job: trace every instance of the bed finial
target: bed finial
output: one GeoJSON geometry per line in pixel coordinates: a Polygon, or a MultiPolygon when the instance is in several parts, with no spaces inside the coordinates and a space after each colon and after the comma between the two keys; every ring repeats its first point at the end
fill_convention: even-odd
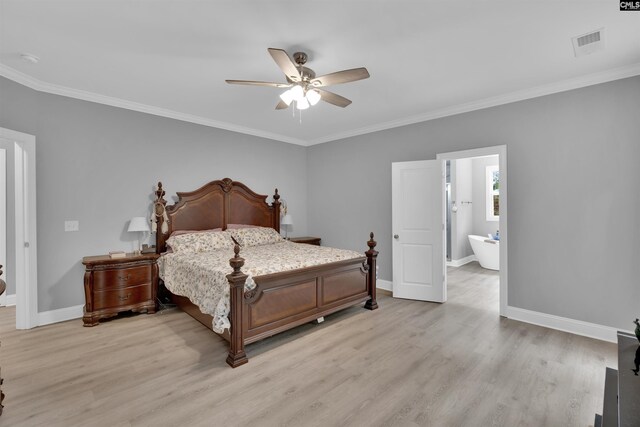
{"type": "Polygon", "coordinates": [[[230,264],[233,269],[234,274],[239,273],[241,273],[241,268],[244,264],[245,260],[239,255],[240,250],[240,246],[237,244],[235,244],[234,249],[234,257],[230,259],[230,264]]]}
{"type": "Polygon", "coordinates": [[[163,190],[162,183],[159,181],[157,185],[157,188],[155,193],[158,201],[163,199],[164,194],[165,196],[165,191],[163,190]]]}
{"type": "Polygon", "coordinates": [[[273,197],[275,203],[276,202],[280,199],[280,196],[278,192],[278,190],[276,187],[275,192],[275,193],[273,197]]]}
{"type": "Polygon", "coordinates": [[[372,232],[370,232],[370,239],[367,243],[370,249],[369,250],[371,251],[376,247],[377,243],[374,239],[374,233],[372,232]]]}

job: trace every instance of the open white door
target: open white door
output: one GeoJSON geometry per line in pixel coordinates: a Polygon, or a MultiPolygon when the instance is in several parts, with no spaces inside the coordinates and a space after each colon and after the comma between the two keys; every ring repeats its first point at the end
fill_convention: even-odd
{"type": "Polygon", "coordinates": [[[393,297],[439,302],[446,302],[445,261],[443,249],[444,239],[444,180],[443,161],[438,160],[392,163],[392,219],[393,241],[393,297]]]}

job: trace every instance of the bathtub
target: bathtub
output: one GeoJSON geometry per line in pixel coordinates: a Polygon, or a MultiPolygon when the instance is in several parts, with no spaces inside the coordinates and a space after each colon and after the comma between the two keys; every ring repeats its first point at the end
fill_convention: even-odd
{"type": "Polygon", "coordinates": [[[474,253],[478,261],[483,268],[494,270],[499,270],[499,241],[492,240],[486,237],[475,235],[468,235],[468,238],[474,253]]]}

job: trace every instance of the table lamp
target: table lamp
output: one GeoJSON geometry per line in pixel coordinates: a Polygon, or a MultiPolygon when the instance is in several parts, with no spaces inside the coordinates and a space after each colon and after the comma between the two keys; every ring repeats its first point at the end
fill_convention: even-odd
{"type": "Polygon", "coordinates": [[[285,214],[282,219],[280,224],[284,227],[285,231],[285,239],[289,240],[288,239],[288,229],[292,224],[293,226],[292,216],[289,214],[285,214]]]}
{"type": "Polygon", "coordinates": [[[135,248],[134,253],[138,255],[141,254],[141,241],[144,240],[144,233],[150,231],[149,225],[147,222],[147,218],[143,217],[133,217],[129,223],[128,232],[133,232],[140,233],[140,238],[136,240],[135,248]]]}

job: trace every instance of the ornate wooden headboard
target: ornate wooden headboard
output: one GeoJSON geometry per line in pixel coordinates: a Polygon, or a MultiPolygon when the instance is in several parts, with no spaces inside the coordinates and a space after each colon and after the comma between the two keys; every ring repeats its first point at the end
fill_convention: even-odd
{"type": "Polygon", "coordinates": [[[174,205],[166,206],[165,194],[160,181],[156,191],[155,212],[157,221],[156,242],[156,253],[166,252],[166,241],[172,232],[189,230],[193,231],[206,230],[218,228],[226,229],[229,224],[247,224],[274,228],[278,233],[280,229],[280,197],[276,188],[271,206],[266,202],[267,196],[255,193],[244,184],[234,181],[229,178],[213,181],[192,192],[177,192],[178,200],[174,205]],[[163,214],[162,210],[166,210],[166,220],[163,214]],[[164,234],[162,231],[165,221],[166,225],[164,234]]]}

